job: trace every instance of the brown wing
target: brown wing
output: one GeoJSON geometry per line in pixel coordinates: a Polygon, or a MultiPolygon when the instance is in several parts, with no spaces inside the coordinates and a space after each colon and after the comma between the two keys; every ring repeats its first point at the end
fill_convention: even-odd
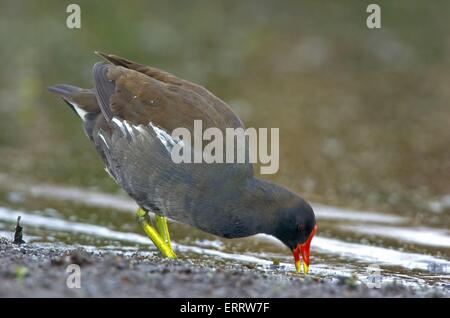
{"type": "Polygon", "coordinates": [[[178,127],[192,129],[194,120],[198,119],[202,120],[204,129],[208,127],[216,127],[222,130],[229,127],[234,128],[243,127],[242,123],[230,107],[203,87],[178,78],[171,74],[154,68],[135,63],[113,55],[97,53],[114,64],[97,64],[94,68],[94,74],[96,90],[101,94],[105,92],[109,97],[103,98],[103,107],[106,117],[116,116],[136,124],[146,124],[150,121],[169,132],[178,127]],[[107,114],[109,108],[111,113],[107,114]]]}

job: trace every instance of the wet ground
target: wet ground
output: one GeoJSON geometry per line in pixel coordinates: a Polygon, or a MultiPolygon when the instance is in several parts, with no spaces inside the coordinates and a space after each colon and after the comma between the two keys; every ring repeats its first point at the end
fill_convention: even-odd
{"type": "MultiPolygon", "coordinates": [[[[421,1],[378,1],[384,10],[382,30],[369,30],[365,25],[366,7],[360,0],[344,5],[331,2],[319,5],[316,1],[287,1],[282,7],[277,2],[245,1],[192,1],[183,5],[170,2],[111,2],[107,11],[90,1],[80,1],[83,22],[81,30],[69,30],[65,25],[65,5],[56,0],[4,2],[0,3],[0,41],[6,44],[0,52],[3,63],[0,75],[0,236],[11,241],[17,216],[22,216],[26,243],[22,259],[18,249],[2,244],[0,287],[11,295],[31,295],[35,293],[100,295],[117,280],[94,276],[100,263],[115,277],[114,263],[96,253],[130,253],[123,262],[141,262],[135,277],[162,266],[181,272],[187,267],[195,274],[165,275],[182,287],[202,281],[196,270],[215,273],[214,267],[224,272],[214,280],[219,294],[221,283],[232,296],[240,291],[230,288],[232,272],[242,282],[247,274],[256,283],[245,290],[271,294],[269,285],[282,281],[287,289],[296,288],[309,295],[303,287],[324,280],[315,291],[328,295],[342,293],[356,296],[384,294],[393,283],[403,286],[397,295],[430,295],[436,292],[449,298],[450,280],[450,108],[447,103],[450,98],[450,41],[447,24],[450,3],[431,4],[421,1]],[[108,176],[73,113],[64,104],[46,91],[47,86],[63,82],[88,87],[92,86],[91,67],[97,60],[93,50],[110,52],[161,68],[203,85],[230,104],[248,127],[280,127],[280,172],[265,178],[289,187],[313,203],[320,229],[312,244],[311,282],[304,281],[293,274],[292,256],[286,248],[266,235],[234,240],[223,240],[177,223],[170,223],[175,249],[182,260],[172,263],[160,260],[136,224],[134,217],[135,204],[121,192],[108,176]],[[86,269],[92,276],[92,289],[73,292],[48,277],[64,277],[63,265],[48,265],[52,256],[67,253],[80,246],[94,253],[93,261],[86,269]],[[339,281],[350,279],[358,285],[373,284],[370,290],[340,286],[339,281]],[[11,273],[18,265],[28,269],[22,284],[11,273]],[[132,259],[131,253],[146,256],[148,260],[132,259]]],[[[132,281],[139,291],[158,292],[132,281]]],[[[199,285],[199,294],[206,290],[199,285]]]]}
{"type": "Polygon", "coordinates": [[[275,265],[265,270],[255,268],[250,263],[218,264],[216,259],[206,256],[200,261],[181,259],[176,261],[165,259],[141,249],[132,249],[85,247],[75,247],[62,244],[27,244],[19,246],[0,238],[0,256],[2,260],[0,267],[0,297],[223,297],[227,298],[242,297],[446,297],[445,291],[425,288],[417,289],[393,283],[377,288],[369,288],[366,284],[361,284],[353,277],[338,277],[333,281],[327,278],[309,277],[287,273],[275,265]],[[79,269],[80,273],[79,280],[72,275],[79,269]],[[78,269],[70,267],[76,264],[78,269]]]}
{"type": "Polygon", "coordinates": [[[131,275],[133,282],[143,280],[136,287],[136,295],[187,296],[233,295],[238,296],[288,296],[301,295],[293,290],[312,296],[385,296],[412,297],[431,296],[450,297],[448,249],[450,243],[447,231],[421,227],[417,229],[406,226],[409,219],[393,214],[355,211],[313,203],[322,232],[313,240],[310,273],[308,278],[295,273],[291,253],[273,237],[263,235],[242,239],[227,240],[215,237],[178,223],[170,223],[174,249],[181,259],[174,262],[162,259],[134,221],[135,203],[123,195],[115,195],[76,188],[26,182],[13,182],[9,177],[3,176],[0,183],[14,190],[1,193],[10,201],[0,208],[0,236],[11,243],[16,219],[20,216],[27,244],[17,248],[3,242],[1,270],[5,271],[1,278],[11,295],[37,295],[40,291],[47,295],[81,295],[86,296],[127,295],[109,291],[109,284],[120,284],[123,278],[131,275]],[[78,291],[66,290],[60,281],[69,275],[64,271],[71,262],[70,258],[64,258],[64,266],[55,272],[52,266],[54,257],[68,254],[80,246],[90,260],[86,262],[87,289],[78,291]],[[30,284],[35,280],[36,289],[20,289],[21,284],[10,271],[24,267],[30,284]],[[121,262],[139,264],[136,268],[118,271],[111,255],[118,255],[121,262]],[[168,290],[168,285],[162,289],[154,289],[156,282],[160,283],[165,276],[168,282],[180,284],[175,291],[168,290]],[[205,286],[193,292],[188,290],[201,282],[220,287],[218,291],[208,292],[205,286]],[[212,274],[206,280],[199,277],[198,271],[212,274]],[[153,273],[154,281],[149,282],[148,271],[153,273]],[[235,288],[244,282],[249,282],[242,288],[235,288]],[[50,282],[40,286],[41,279],[50,282]],[[53,280],[51,275],[57,275],[60,280],[53,280]]]}

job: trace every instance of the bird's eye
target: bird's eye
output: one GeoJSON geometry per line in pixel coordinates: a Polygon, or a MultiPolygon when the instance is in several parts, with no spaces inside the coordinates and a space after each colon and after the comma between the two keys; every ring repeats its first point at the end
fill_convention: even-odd
{"type": "Polygon", "coordinates": [[[298,229],[301,233],[302,232],[305,230],[305,224],[300,224],[298,225],[298,229]]]}

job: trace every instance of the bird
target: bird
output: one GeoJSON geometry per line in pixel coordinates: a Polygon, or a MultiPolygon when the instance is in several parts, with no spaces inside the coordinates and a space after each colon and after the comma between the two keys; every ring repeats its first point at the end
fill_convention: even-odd
{"type": "Polygon", "coordinates": [[[261,233],[271,235],[280,241],[292,251],[296,271],[301,273],[301,263],[305,274],[309,271],[311,242],[318,229],[312,206],[299,195],[285,187],[255,176],[252,163],[174,163],[169,151],[176,145],[187,141],[173,138],[170,133],[179,126],[193,131],[194,120],[201,120],[204,127],[215,127],[222,131],[228,128],[246,128],[241,120],[226,103],[202,86],[177,77],[168,72],[111,54],[95,52],[103,60],[93,65],[93,88],[83,88],[66,84],[59,84],[48,87],[49,91],[59,96],[72,108],[82,121],[85,133],[105,164],[105,169],[114,180],[139,206],[136,213],[137,221],[163,257],[175,259],[177,256],[171,245],[167,218],[184,223],[208,233],[228,239],[246,237],[261,233]],[[150,213],[154,215],[154,223],[150,217],[150,213]]]}

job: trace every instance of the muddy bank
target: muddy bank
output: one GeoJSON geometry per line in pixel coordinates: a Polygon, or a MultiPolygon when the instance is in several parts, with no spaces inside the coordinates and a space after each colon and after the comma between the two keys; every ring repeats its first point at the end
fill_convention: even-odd
{"type": "MultiPolygon", "coordinates": [[[[60,244],[26,244],[17,246],[4,239],[0,239],[0,297],[446,297],[442,290],[419,290],[394,284],[377,289],[371,289],[362,284],[356,286],[351,279],[344,279],[332,282],[317,278],[306,278],[301,275],[287,275],[283,273],[271,272],[262,273],[248,267],[239,265],[227,265],[216,267],[183,259],[171,261],[145,251],[119,251],[73,247],[60,244]],[[70,264],[78,264],[81,271],[80,288],[68,288],[67,283],[70,273],[66,271],[70,264]]],[[[72,275],[68,281],[75,287],[77,281],[72,275]]]]}

